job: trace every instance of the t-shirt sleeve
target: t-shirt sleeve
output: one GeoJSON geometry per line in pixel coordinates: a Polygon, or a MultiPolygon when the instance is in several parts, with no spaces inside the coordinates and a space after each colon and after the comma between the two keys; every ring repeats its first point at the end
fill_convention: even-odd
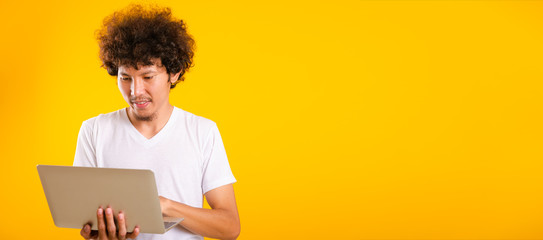
{"type": "Polygon", "coordinates": [[[204,162],[203,163],[202,186],[202,190],[204,194],[211,190],[221,186],[236,182],[231,170],[226,154],[222,139],[217,126],[215,123],[210,121],[209,125],[210,129],[204,142],[203,153],[204,162]]]}
{"type": "Polygon", "coordinates": [[[96,161],[95,147],[93,143],[93,131],[91,122],[88,120],[83,122],[78,135],[77,143],[73,165],[74,166],[95,167],[97,166],[96,161]]]}

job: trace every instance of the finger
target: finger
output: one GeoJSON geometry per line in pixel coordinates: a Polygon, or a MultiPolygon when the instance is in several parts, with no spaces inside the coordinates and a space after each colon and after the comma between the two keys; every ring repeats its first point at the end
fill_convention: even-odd
{"type": "Polygon", "coordinates": [[[91,240],[95,239],[98,239],[99,235],[97,230],[91,230],[90,238],[91,240]]]}
{"type": "Polygon", "coordinates": [[[133,231],[133,232],[127,234],[126,237],[127,238],[134,239],[139,235],[140,231],[140,230],[139,226],[136,226],[133,231]]]}
{"type": "Polygon", "coordinates": [[[126,229],[126,225],[124,213],[121,210],[118,215],[117,217],[119,230],[118,235],[119,239],[123,240],[126,239],[126,233],[127,233],[126,229]]]}
{"type": "Polygon", "coordinates": [[[80,233],[83,238],[86,239],[90,239],[91,237],[91,228],[89,224],[85,224],[83,228],[82,228],[80,233]]]}
{"type": "Polygon", "coordinates": [[[106,218],[107,232],[109,233],[109,237],[111,238],[115,238],[116,236],[116,228],[114,220],[113,211],[110,207],[107,207],[106,210],[106,218]]]}
{"type": "Polygon", "coordinates": [[[98,232],[98,235],[100,239],[107,238],[105,221],[104,216],[104,212],[101,206],[98,210],[97,213],[98,232]]]}

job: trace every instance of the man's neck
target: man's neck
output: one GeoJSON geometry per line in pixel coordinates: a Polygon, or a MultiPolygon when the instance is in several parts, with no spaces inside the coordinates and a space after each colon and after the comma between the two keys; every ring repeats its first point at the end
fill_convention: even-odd
{"type": "Polygon", "coordinates": [[[128,109],[127,114],[130,121],[135,128],[144,136],[148,139],[150,139],[161,131],[161,130],[166,124],[170,118],[170,117],[173,112],[174,107],[169,104],[162,110],[158,111],[153,119],[149,120],[138,120],[131,111],[130,106],[128,109]]]}

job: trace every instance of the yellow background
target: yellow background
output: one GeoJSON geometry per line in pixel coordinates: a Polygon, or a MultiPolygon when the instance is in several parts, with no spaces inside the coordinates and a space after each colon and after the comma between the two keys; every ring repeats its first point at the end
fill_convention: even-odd
{"type": "MultiPolygon", "coordinates": [[[[235,186],[242,226],[241,239],[543,239],[542,85],[543,73],[543,2],[521,1],[214,1],[176,1],[158,3],[170,6],[177,17],[184,19],[197,44],[195,66],[186,76],[186,81],[172,92],[171,104],[216,121],[221,131],[232,169],[238,181],[235,186]]],[[[104,17],[127,5],[128,1],[1,1],[0,6],[0,62],[1,202],[0,239],[75,239],[80,230],[62,229],[54,226],[36,169],[37,164],[71,165],[81,122],[96,115],[113,111],[126,106],[112,78],[100,66],[94,33],[104,17]]]]}

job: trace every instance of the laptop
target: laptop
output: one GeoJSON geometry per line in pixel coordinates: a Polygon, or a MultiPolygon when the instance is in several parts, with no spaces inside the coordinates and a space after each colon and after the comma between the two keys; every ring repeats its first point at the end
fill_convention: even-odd
{"type": "Polygon", "coordinates": [[[176,226],[184,218],[163,217],[158,196],[154,174],[151,170],[85,167],[42,165],[36,165],[53,220],[57,227],[81,229],[87,223],[91,224],[93,230],[97,230],[97,221],[96,212],[101,205],[104,209],[110,205],[116,216],[121,209],[125,216],[126,225],[129,232],[139,225],[141,233],[147,233],[162,234],[176,226]]]}

